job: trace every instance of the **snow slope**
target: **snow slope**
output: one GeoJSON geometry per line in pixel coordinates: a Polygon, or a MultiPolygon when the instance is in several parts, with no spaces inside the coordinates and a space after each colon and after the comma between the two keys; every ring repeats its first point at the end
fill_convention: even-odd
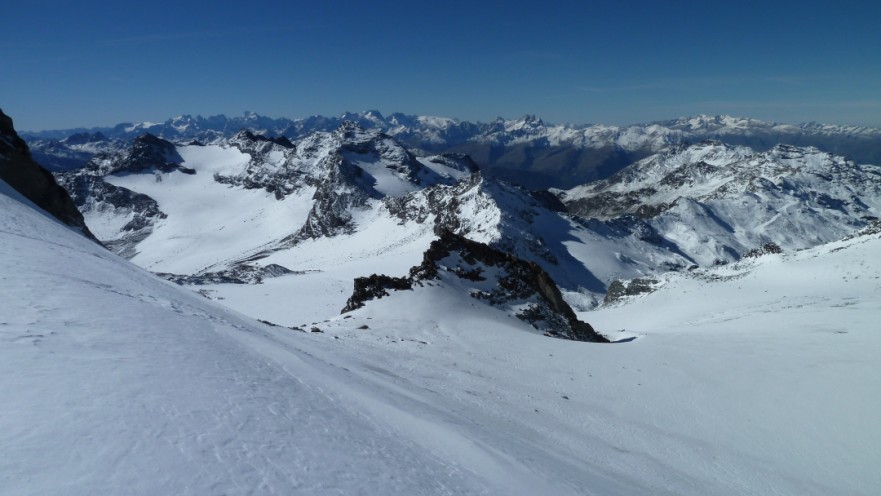
{"type": "Polygon", "coordinates": [[[630,494],[817,494],[875,495],[881,486],[881,428],[877,422],[881,336],[874,325],[881,310],[880,240],[878,233],[783,256],[776,255],[669,279],[659,291],[619,307],[582,314],[582,318],[613,337],[638,336],[630,343],[603,345],[549,339],[529,331],[528,325],[442,285],[401,292],[315,325],[322,333],[302,333],[259,324],[155,277],[96,246],[26,205],[0,183],[0,340],[0,494],[630,494]]]}
{"type": "MultiPolygon", "coordinates": [[[[575,466],[559,465],[556,475],[588,493],[590,484],[578,485],[587,470],[596,469],[615,480],[639,482],[645,486],[607,494],[875,494],[881,487],[881,477],[875,468],[881,463],[881,424],[875,421],[879,408],[881,335],[876,326],[881,310],[881,235],[877,234],[786,255],[771,255],[725,267],[672,276],[658,292],[623,305],[579,315],[609,337],[638,337],[634,342],[603,346],[562,343],[499,327],[502,315],[491,321],[470,314],[475,306],[467,297],[431,288],[394,293],[355,312],[357,322],[327,325],[351,354],[367,364],[382,363],[383,374],[396,376],[402,385],[434,392],[457,409],[491,415],[485,426],[505,426],[536,445],[553,447],[575,466]],[[364,321],[377,331],[349,331],[349,326],[364,321]],[[419,297],[426,291],[439,292],[431,297],[419,297]],[[395,360],[381,361],[391,353],[395,360]]],[[[516,456],[541,460],[532,446],[516,456]]],[[[495,435],[488,427],[481,435],[495,435]]]]}
{"type": "Polygon", "coordinates": [[[156,200],[167,218],[160,220],[154,225],[152,234],[138,245],[138,254],[132,258],[133,262],[150,270],[177,273],[195,273],[226,260],[237,259],[287,235],[305,218],[311,206],[310,191],[278,200],[275,195],[263,189],[248,189],[235,187],[217,182],[213,175],[236,175],[245,169],[251,157],[234,147],[209,146],[180,146],[176,148],[183,159],[183,165],[196,171],[194,175],[176,171],[160,174],[130,174],[105,176],[105,181],[148,196],[156,200]]]}
{"type": "Polygon", "coordinates": [[[665,422],[669,432],[705,442],[705,459],[693,461],[717,472],[721,478],[733,477],[740,469],[744,475],[739,493],[872,494],[881,490],[881,474],[875,469],[881,462],[881,425],[876,421],[879,409],[881,336],[877,322],[881,312],[881,236],[876,228],[873,234],[789,254],[767,255],[719,268],[669,275],[659,290],[626,304],[579,315],[601,330],[621,329],[644,337],[636,341],[633,365],[644,371],[668,370],[662,375],[627,373],[651,388],[674,377],[688,378],[676,392],[677,399],[697,407],[685,418],[669,420],[680,413],[666,405],[655,405],[654,414],[665,422]],[[753,457],[749,463],[718,463],[735,452],[753,457]]]}
{"type": "Polygon", "coordinates": [[[4,281],[0,289],[0,377],[0,494],[481,494],[505,484],[491,464],[493,456],[440,425],[424,433],[461,445],[472,458],[487,457],[490,479],[463,465],[449,452],[400,434],[397,423],[420,420],[344,378],[348,373],[315,359],[295,346],[298,340],[270,330],[156,278],[81,238],[21,202],[0,182],[0,272],[4,281]]]}

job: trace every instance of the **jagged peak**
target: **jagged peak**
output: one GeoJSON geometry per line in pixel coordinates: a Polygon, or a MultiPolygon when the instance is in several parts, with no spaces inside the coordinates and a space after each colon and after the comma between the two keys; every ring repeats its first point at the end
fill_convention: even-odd
{"type": "Polygon", "coordinates": [[[544,126],[544,121],[540,118],[533,114],[525,114],[524,116],[514,122],[518,122],[536,127],[544,126]]]}

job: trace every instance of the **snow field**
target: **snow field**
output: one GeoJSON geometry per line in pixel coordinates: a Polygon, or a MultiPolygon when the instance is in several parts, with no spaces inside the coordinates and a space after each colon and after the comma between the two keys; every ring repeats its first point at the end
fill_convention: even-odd
{"type": "Polygon", "coordinates": [[[151,196],[158,202],[160,209],[169,216],[157,222],[152,234],[138,245],[139,254],[132,258],[133,262],[152,271],[191,274],[207,269],[217,270],[222,262],[240,258],[244,254],[255,252],[299,229],[312,206],[310,190],[278,201],[273,194],[261,189],[244,189],[219,183],[213,180],[214,173],[233,174],[243,171],[250,157],[233,147],[225,148],[217,145],[199,146],[178,146],[178,151],[184,159],[183,165],[197,170],[194,176],[177,171],[160,175],[161,181],[151,174],[132,174],[105,178],[109,183],[151,196]]]}

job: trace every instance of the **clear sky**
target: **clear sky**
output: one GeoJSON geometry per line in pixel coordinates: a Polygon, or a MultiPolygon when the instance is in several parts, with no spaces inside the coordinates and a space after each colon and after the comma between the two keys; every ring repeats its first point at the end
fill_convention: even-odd
{"type": "Polygon", "coordinates": [[[238,115],[247,110],[274,117],[302,117],[371,109],[479,120],[535,114],[550,122],[628,124],[696,114],[725,114],[791,123],[807,121],[881,126],[881,1],[688,1],[684,0],[516,1],[252,1],[0,0],[0,108],[13,117],[19,130],[104,126],[126,121],[160,121],[179,114],[238,115]]]}

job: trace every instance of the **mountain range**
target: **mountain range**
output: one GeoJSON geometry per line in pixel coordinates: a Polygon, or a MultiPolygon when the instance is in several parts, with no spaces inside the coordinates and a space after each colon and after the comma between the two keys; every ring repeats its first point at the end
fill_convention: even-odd
{"type": "Polygon", "coordinates": [[[357,113],[345,113],[337,117],[315,116],[303,119],[269,118],[249,112],[240,117],[215,116],[207,117],[184,115],[158,123],[125,123],[106,128],[75,129],[22,133],[38,161],[52,170],[80,167],[97,153],[125,146],[145,132],[175,142],[199,141],[206,144],[229,138],[243,129],[269,137],[285,137],[295,142],[319,131],[331,132],[345,122],[352,122],[367,130],[378,130],[392,137],[416,154],[462,153],[471,156],[487,174],[531,189],[568,188],[607,177],[633,162],[673,145],[695,143],[709,139],[765,151],[778,144],[816,147],[822,151],[845,156],[860,163],[881,164],[881,129],[808,123],[796,125],[772,123],[746,118],[701,115],[673,120],[626,126],[590,125],[551,125],[534,116],[511,120],[499,118],[490,122],[470,122],[449,118],[395,114],[384,116],[376,110],[357,113]]]}
{"type": "Polygon", "coordinates": [[[223,118],[179,118],[171,123],[78,131],[72,135],[19,138],[7,117],[0,120],[0,244],[9,255],[0,259],[0,374],[0,442],[10,456],[0,458],[0,494],[44,494],[144,492],[153,493],[648,494],[874,494],[881,432],[872,415],[879,408],[876,322],[881,303],[881,167],[830,150],[836,142],[868,146],[877,130],[816,125],[781,126],[725,117],[700,117],[627,128],[550,126],[535,118],[484,124],[366,112],[338,120],[323,118],[282,123],[247,113],[247,127],[223,118]],[[570,179],[544,183],[537,161],[490,162],[471,149],[550,159],[553,150],[597,158],[608,150],[623,161],[605,169],[575,168],[570,179]],[[774,133],[810,142],[759,144],[774,133]],[[54,175],[37,165],[41,157],[55,158],[54,175]]]}
{"type": "MultiPolygon", "coordinates": [[[[237,273],[249,280],[270,266],[304,274],[340,272],[335,284],[344,287],[355,278],[375,273],[400,278],[421,260],[432,239],[448,231],[537,264],[557,283],[568,303],[583,311],[602,303],[613,282],[738,261],[746,253],[770,244],[788,252],[831,242],[870,224],[881,209],[881,169],[813,148],[778,145],[764,151],[712,141],[672,145],[605,178],[569,189],[531,190],[498,179],[470,156],[457,153],[434,155],[413,152],[391,134],[347,120],[333,131],[319,131],[297,140],[264,136],[248,130],[206,143],[197,140],[172,142],[146,133],[127,146],[95,156],[85,167],[55,174],[84,214],[88,224],[107,247],[144,267],[180,281],[201,282],[198,289],[219,298],[248,291],[230,284],[209,284],[237,273]]],[[[254,314],[260,318],[294,325],[293,315],[279,316],[279,309],[254,314]]],[[[296,292],[310,277],[281,278],[272,284],[293,286],[282,292],[296,292]]],[[[342,309],[347,294],[322,300],[342,309]]]]}

